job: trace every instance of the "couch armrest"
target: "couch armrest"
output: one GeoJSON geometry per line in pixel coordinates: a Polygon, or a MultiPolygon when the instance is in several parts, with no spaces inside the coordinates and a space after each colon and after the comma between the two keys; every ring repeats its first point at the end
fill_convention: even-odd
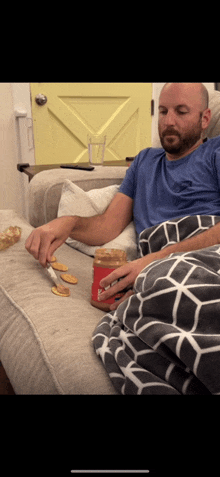
{"type": "Polygon", "coordinates": [[[121,183],[126,173],[127,167],[121,166],[98,166],[93,171],[89,171],[64,169],[54,169],[41,172],[35,175],[29,184],[28,189],[29,222],[32,226],[37,227],[42,225],[56,218],[64,180],[68,179],[77,184],[81,188],[86,191],[93,189],[107,187],[107,186],[121,183]]]}

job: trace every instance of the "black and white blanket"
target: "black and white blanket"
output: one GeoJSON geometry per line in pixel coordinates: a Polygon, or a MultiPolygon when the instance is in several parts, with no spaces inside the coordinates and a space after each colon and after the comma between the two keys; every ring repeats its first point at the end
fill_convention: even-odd
{"type": "MultiPolygon", "coordinates": [[[[134,284],[134,294],[119,306],[117,310],[104,316],[93,333],[93,342],[96,353],[101,359],[117,391],[123,394],[194,394],[220,394],[220,244],[197,251],[184,253],[175,253],[162,260],[155,261],[142,270],[134,284]]],[[[188,216],[182,218],[171,220],[145,230],[140,234],[140,247],[141,255],[154,252],[174,243],[202,232],[220,221],[220,216],[188,216]]]]}

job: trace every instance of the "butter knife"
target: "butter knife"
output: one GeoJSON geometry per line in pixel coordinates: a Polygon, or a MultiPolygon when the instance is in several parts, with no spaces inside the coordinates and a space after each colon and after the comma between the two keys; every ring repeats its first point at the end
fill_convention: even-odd
{"type": "Polygon", "coordinates": [[[61,286],[59,285],[63,286],[62,285],[50,263],[48,263],[47,266],[47,271],[50,277],[53,281],[56,286],[61,286]]]}

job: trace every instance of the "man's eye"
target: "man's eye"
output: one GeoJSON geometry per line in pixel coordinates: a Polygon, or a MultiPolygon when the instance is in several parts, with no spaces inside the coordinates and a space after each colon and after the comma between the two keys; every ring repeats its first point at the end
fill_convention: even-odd
{"type": "Polygon", "coordinates": [[[165,111],[161,110],[160,110],[159,114],[164,115],[168,114],[167,113],[167,111],[163,110],[165,111]]]}
{"type": "Polygon", "coordinates": [[[178,114],[182,115],[187,114],[187,111],[178,111],[178,114]]]}

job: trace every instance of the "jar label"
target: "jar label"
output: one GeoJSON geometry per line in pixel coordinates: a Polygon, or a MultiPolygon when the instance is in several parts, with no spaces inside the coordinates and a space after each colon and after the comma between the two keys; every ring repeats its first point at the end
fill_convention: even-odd
{"type": "MultiPolygon", "coordinates": [[[[100,287],[100,281],[115,270],[116,269],[109,268],[97,267],[94,264],[93,271],[93,281],[92,288],[91,299],[95,301],[98,301],[98,296],[103,292],[108,289],[112,286],[118,282],[114,281],[111,285],[106,288],[104,288],[100,287]]],[[[118,293],[112,297],[106,300],[103,300],[99,303],[106,303],[110,305],[114,303],[119,300],[124,294],[124,292],[120,292],[118,293]]]]}

